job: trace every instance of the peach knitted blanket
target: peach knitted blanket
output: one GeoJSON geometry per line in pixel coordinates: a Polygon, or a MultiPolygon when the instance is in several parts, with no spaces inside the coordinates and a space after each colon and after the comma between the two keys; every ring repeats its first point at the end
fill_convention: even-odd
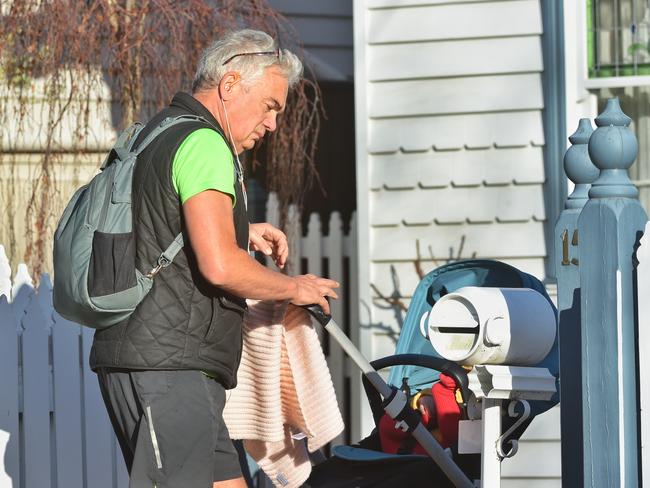
{"type": "Polygon", "coordinates": [[[276,486],[290,488],[300,486],[309,476],[311,469],[308,452],[313,452],[337,436],[344,427],[330,375],[319,340],[308,313],[301,308],[282,302],[264,302],[248,301],[249,309],[244,319],[244,339],[241,363],[238,372],[238,386],[228,393],[224,417],[232,439],[244,439],[245,448],[276,486]]]}

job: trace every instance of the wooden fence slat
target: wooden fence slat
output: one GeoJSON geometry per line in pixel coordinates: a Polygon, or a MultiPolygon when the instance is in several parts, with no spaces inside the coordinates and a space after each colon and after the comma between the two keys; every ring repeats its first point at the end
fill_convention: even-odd
{"type": "Polygon", "coordinates": [[[52,301],[52,285],[48,275],[44,273],[41,277],[39,284],[34,297],[36,303],[39,307],[44,319],[43,326],[48,334],[48,382],[50,386],[49,391],[49,408],[50,412],[54,412],[54,394],[53,371],[51,361],[51,341],[53,321],[53,315],[54,311],[52,301]]]}
{"type": "Polygon", "coordinates": [[[5,295],[9,301],[11,298],[11,269],[8,258],[7,258],[4,246],[0,244],[0,295],[5,295]]]}
{"type": "MultiPolygon", "coordinates": [[[[29,288],[33,288],[33,281],[29,273],[27,266],[23,263],[18,265],[13,281],[12,292],[11,294],[13,302],[17,294],[20,289],[24,286],[28,286],[29,288]]],[[[25,309],[27,304],[25,302],[25,309]]]]}
{"type": "Polygon", "coordinates": [[[48,274],[43,272],[39,283],[37,295],[38,302],[46,318],[51,322],[53,321],[53,303],[52,292],[53,286],[48,274]]]}
{"type": "Polygon", "coordinates": [[[279,207],[277,196],[274,192],[271,192],[268,197],[266,208],[266,222],[267,222],[276,227],[279,227],[280,222],[279,207]]]}
{"type": "Polygon", "coordinates": [[[82,412],[80,346],[80,326],[65,319],[54,312],[54,325],[52,329],[52,346],[54,401],[54,421],[56,457],[57,468],[56,470],[58,487],[70,487],[83,486],[83,451],[82,412]]]}
{"type": "MultiPolygon", "coordinates": [[[[322,260],[323,248],[321,222],[318,214],[312,212],[308,224],[307,236],[300,238],[302,234],[298,234],[296,242],[300,243],[299,253],[300,257],[306,259],[306,272],[318,276],[322,276],[322,260]]],[[[316,331],[322,345],[326,339],[322,327],[316,327],[316,331]]]]}
{"type": "Polygon", "coordinates": [[[30,301],[33,290],[33,283],[26,266],[22,263],[18,265],[11,290],[11,299],[13,311],[18,323],[22,324],[23,317],[30,301]]]}
{"type": "MultiPolygon", "coordinates": [[[[343,289],[346,285],[343,280],[344,276],[343,263],[343,236],[341,215],[337,212],[333,212],[330,217],[329,228],[329,236],[324,239],[324,253],[328,260],[329,278],[335,280],[342,285],[337,291],[339,299],[330,302],[332,316],[342,330],[346,331],[346,325],[344,321],[344,294],[343,289]]],[[[345,412],[345,359],[343,351],[336,341],[329,340],[329,354],[327,360],[337,398],[341,412],[345,412]]],[[[345,442],[343,433],[333,440],[333,444],[341,444],[345,442]]]]}
{"type": "MultiPolygon", "coordinates": [[[[356,222],[357,218],[356,216],[356,212],[353,212],[350,217],[349,230],[348,235],[344,237],[343,249],[344,255],[352,260],[355,256],[356,248],[356,222]]],[[[352,267],[352,263],[350,260],[350,267],[351,275],[355,268],[352,267]]]]}
{"type": "Polygon", "coordinates": [[[85,449],[85,457],[87,477],[85,486],[96,488],[113,488],[113,480],[114,476],[113,467],[112,437],[113,433],[100,392],[96,374],[89,367],[88,359],[94,333],[90,328],[82,327],[83,369],[83,384],[85,435],[86,442],[85,449]]]}
{"type": "Polygon", "coordinates": [[[287,271],[289,275],[294,275],[301,274],[300,245],[302,232],[301,225],[301,217],[295,205],[291,205],[289,208],[287,218],[287,223],[285,227],[286,231],[289,249],[289,255],[287,267],[287,271]]]}
{"type": "Polygon", "coordinates": [[[0,299],[0,393],[0,445],[0,459],[5,460],[0,465],[0,488],[21,487],[20,472],[19,445],[19,406],[18,402],[19,396],[18,373],[18,345],[17,328],[11,306],[7,301],[8,296],[2,295],[0,299]]]}
{"type": "Polygon", "coordinates": [[[23,378],[23,398],[24,452],[29,454],[24,459],[25,471],[25,486],[29,488],[33,487],[46,488],[52,486],[51,473],[50,430],[50,391],[49,352],[49,324],[40,307],[36,294],[32,292],[23,321],[24,332],[22,336],[23,378]]]}
{"type": "Polygon", "coordinates": [[[320,217],[317,213],[311,213],[309,221],[307,234],[302,240],[302,244],[301,248],[302,252],[302,257],[306,258],[308,272],[318,276],[322,276],[322,231],[320,217]]]}

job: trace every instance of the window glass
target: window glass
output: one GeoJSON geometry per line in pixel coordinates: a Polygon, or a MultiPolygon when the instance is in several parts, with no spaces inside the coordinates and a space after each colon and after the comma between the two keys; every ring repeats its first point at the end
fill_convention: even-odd
{"type": "Polygon", "coordinates": [[[604,77],[650,75],[650,0],[587,0],[588,48],[589,78],[604,77]]]}

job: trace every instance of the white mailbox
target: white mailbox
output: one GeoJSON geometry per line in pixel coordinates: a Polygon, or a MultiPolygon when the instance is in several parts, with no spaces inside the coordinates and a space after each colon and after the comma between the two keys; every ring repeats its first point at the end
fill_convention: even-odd
{"type": "Polygon", "coordinates": [[[524,366],[535,365],[545,358],[554,343],[556,332],[556,316],[553,308],[544,296],[534,290],[525,288],[507,288],[465,287],[442,297],[433,307],[429,315],[427,324],[429,340],[437,352],[445,358],[465,365],[488,364],[505,364],[515,366],[524,366]]]}

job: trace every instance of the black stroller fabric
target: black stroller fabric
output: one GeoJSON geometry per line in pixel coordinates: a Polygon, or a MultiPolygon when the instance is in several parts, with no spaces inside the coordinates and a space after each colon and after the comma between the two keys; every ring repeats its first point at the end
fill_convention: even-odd
{"type": "MultiPolygon", "coordinates": [[[[420,460],[410,458],[403,460],[370,462],[364,461],[350,461],[334,457],[314,468],[311,477],[302,487],[307,488],[393,488],[417,486],[434,486],[438,488],[454,488],[452,484],[432,459],[423,456],[420,460]]],[[[458,463],[463,471],[468,472],[468,467],[458,463]]]]}
{"type": "MultiPolygon", "coordinates": [[[[355,461],[334,456],[313,468],[311,475],[302,488],[403,488],[414,486],[434,486],[438,488],[455,487],[433,460],[429,457],[406,455],[371,461],[355,461]]],[[[480,475],[480,455],[454,455],[454,459],[461,469],[472,479],[478,479],[480,475]]],[[[375,429],[369,436],[353,447],[380,451],[379,436],[375,429]]]]}

